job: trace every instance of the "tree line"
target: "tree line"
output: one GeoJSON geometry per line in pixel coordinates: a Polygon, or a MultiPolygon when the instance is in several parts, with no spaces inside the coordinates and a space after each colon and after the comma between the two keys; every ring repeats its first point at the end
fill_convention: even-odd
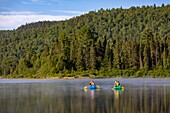
{"type": "Polygon", "coordinates": [[[132,7],[128,9],[119,8],[115,9],[101,9],[97,11],[91,11],[87,14],[82,15],[65,21],[52,21],[54,22],[47,21],[32,23],[21,26],[15,30],[0,31],[0,76],[6,78],[10,77],[15,78],[24,78],[22,77],[31,78],[56,77],[63,77],[67,76],[70,77],[89,76],[93,75],[93,77],[146,77],[169,77],[170,75],[170,23],[170,5],[166,5],[162,4],[162,6],[158,6],[154,5],[152,6],[132,7]]]}

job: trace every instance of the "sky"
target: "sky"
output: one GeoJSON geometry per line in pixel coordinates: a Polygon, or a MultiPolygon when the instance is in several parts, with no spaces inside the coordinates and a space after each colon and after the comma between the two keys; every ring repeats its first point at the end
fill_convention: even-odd
{"type": "Polygon", "coordinates": [[[41,21],[57,21],[64,20],[87,13],[90,11],[97,11],[102,8],[105,9],[119,8],[121,7],[125,8],[129,8],[132,6],[136,6],[151,5],[156,4],[156,6],[160,6],[163,4],[165,5],[170,4],[170,0],[0,0],[0,30],[10,30],[17,29],[19,26],[24,25],[27,23],[29,23],[41,21]]]}

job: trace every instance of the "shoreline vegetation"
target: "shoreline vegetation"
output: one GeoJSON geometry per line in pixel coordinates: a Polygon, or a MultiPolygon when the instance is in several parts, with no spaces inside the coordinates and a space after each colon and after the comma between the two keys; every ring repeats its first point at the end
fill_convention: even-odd
{"type": "Polygon", "coordinates": [[[53,77],[64,78],[79,78],[83,77],[98,78],[110,78],[119,77],[123,78],[132,77],[134,78],[139,77],[166,78],[170,77],[170,10],[170,5],[154,6],[147,6],[135,7],[133,6],[127,9],[123,9],[122,7],[116,9],[114,8],[105,10],[102,8],[97,11],[90,11],[89,13],[75,17],[65,21],[47,21],[31,23],[21,26],[14,30],[0,30],[0,77],[3,78],[49,78],[53,77]]]}
{"type": "Polygon", "coordinates": [[[130,78],[128,79],[133,78],[145,78],[143,79],[147,78],[145,79],[150,78],[155,78],[159,79],[157,78],[165,79],[169,79],[170,77],[153,77],[149,76],[141,77],[133,77],[135,76],[131,77],[101,77],[96,76],[92,77],[53,77],[39,78],[6,78],[0,77],[0,80],[7,79],[16,79],[23,80],[21,79],[35,80],[42,80],[40,79],[45,80],[74,80],[78,79],[76,80],[81,79],[117,79],[130,78]]]}
{"type": "Polygon", "coordinates": [[[144,70],[136,70],[138,71],[132,70],[121,70],[116,69],[112,70],[105,72],[98,71],[94,72],[90,72],[86,71],[82,72],[68,73],[61,73],[53,75],[29,75],[31,74],[23,75],[9,75],[6,77],[2,77],[1,75],[0,79],[16,78],[23,79],[21,78],[32,79],[85,79],[89,78],[92,79],[96,79],[113,78],[170,78],[170,70],[161,70],[163,69],[155,70],[148,70],[150,71],[144,70]]]}

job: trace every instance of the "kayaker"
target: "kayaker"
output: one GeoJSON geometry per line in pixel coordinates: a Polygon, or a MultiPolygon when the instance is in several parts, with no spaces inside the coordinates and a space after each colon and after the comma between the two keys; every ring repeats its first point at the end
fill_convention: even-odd
{"type": "Polygon", "coordinates": [[[94,81],[90,81],[89,85],[93,86],[94,85],[95,85],[94,81]]]}
{"type": "Polygon", "coordinates": [[[86,88],[93,89],[100,89],[100,86],[96,85],[94,81],[90,81],[89,86],[85,86],[84,89],[88,89],[86,88]]]}
{"type": "Polygon", "coordinates": [[[120,86],[120,82],[116,80],[114,83],[114,87],[120,86]]]}
{"type": "Polygon", "coordinates": [[[124,88],[121,84],[120,86],[120,82],[116,80],[114,83],[114,87],[111,89],[118,90],[124,90],[124,88]]]}

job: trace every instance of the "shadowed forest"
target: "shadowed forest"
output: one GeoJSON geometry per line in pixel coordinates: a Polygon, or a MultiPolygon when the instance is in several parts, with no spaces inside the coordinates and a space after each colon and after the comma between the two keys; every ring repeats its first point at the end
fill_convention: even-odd
{"type": "Polygon", "coordinates": [[[161,7],[156,5],[150,6],[132,7],[128,9],[119,8],[107,9],[101,9],[97,11],[90,11],[89,13],[64,21],[47,21],[25,24],[14,30],[0,30],[0,78],[35,78],[58,77],[92,77],[96,78],[109,77],[170,77],[170,5],[164,6],[163,3],[161,7]]]}

